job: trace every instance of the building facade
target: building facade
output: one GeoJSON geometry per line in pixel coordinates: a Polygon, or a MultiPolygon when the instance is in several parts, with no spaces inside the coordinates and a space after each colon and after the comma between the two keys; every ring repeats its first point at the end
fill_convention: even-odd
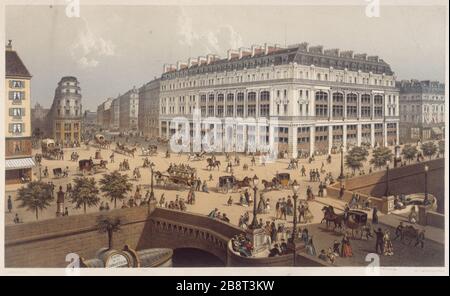
{"type": "Polygon", "coordinates": [[[139,90],[139,100],[138,123],[138,127],[142,135],[154,138],[159,136],[159,115],[160,107],[159,109],[160,96],[160,82],[159,78],[149,82],[143,86],[139,90]]]}
{"type": "Polygon", "coordinates": [[[81,90],[77,78],[72,76],[66,76],[61,79],[55,91],[54,99],[48,115],[48,121],[51,125],[52,137],[55,141],[64,145],[69,146],[81,143],[83,112],[82,113],[81,90]]]}
{"type": "Polygon", "coordinates": [[[434,81],[424,81],[412,80],[408,81],[404,80],[397,83],[397,85],[400,90],[400,138],[401,142],[412,142],[420,140],[441,139],[445,133],[445,88],[445,84],[434,81]]]}
{"type": "Polygon", "coordinates": [[[111,107],[113,100],[113,98],[108,98],[108,99],[97,107],[97,124],[100,128],[104,129],[108,129],[110,128],[111,120],[111,107]]]}
{"type": "Polygon", "coordinates": [[[133,87],[134,88],[128,91],[124,94],[118,97],[119,103],[119,114],[120,112],[119,121],[119,130],[123,132],[136,131],[138,130],[138,123],[139,101],[139,92],[137,88],[133,87]]]}
{"type": "Polygon", "coordinates": [[[117,98],[112,101],[109,114],[110,118],[110,129],[113,131],[117,131],[119,130],[120,122],[120,102],[119,98],[117,98]]]}
{"type": "Polygon", "coordinates": [[[49,126],[47,122],[46,123],[46,118],[49,111],[49,109],[44,107],[38,103],[36,103],[34,107],[34,108],[31,109],[31,124],[33,131],[33,132],[38,131],[43,135],[41,136],[48,136],[49,128],[49,126]]]}
{"type": "Polygon", "coordinates": [[[6,145],[5,150],[5,184],[15,184],[32,179],[32,169],[35,165],[32,156],[32,146],[31,137],[32,133],[31,118],[31,90],[30,92],[31,75],[15,50],[13,50],[11,40],[6,47],[5,58],[5,80],[6,128],[5,141],[6,145]]]}
{"type": "MultiPolygon", "coordinates": [[[[333,49],[324,50],[322,46],[309,46],[306,42],[285,48],[267,45],[228,51],[227,58],[222,59],[212,54],[172,65],[165,65],[161,79],[160,110],[160,136],[168,138],[181,129],[179,125],[171,123],[175,117],[186,117],[190,124],[190,135],[193,136],[193,114],[196,109],[202,119],[212,116],[222,122],[227,118],[232,124],[229,134],[223,129],[215,130],[227,145],[231,145],[239,151],[249,151],[251,142],[256,147],[262,142],[275,141],[279,151],[284,151],[295,157],[300,153],[331,153],[341,146],[345,149],[354,145],[392,145],[398,142],[399,105],[399,92],[396,87],[394,74],[389,65],[378,57],[333,49]],[[245,124],[257,120],[258,126],[245,124]],[[239,143],[244,143],[245,147],[238,147],[239,143]]],[[[202,127],[202,135],[217,124],[210,124],[202,127]]]]}

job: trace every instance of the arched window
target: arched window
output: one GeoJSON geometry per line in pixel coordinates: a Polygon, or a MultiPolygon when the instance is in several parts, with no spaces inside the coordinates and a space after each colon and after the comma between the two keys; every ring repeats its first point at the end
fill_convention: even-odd
{"type": "Polygon", "coordinates": [[[217,100],[218,102],[222,102],[223,104],[224,100],[224,95],[223,94],[219,94],[217,100]]]}
{"type": "Polygon", "coordinates": [[[320,91],[316,93],[315,98],[316,101],[315,114],[318,117],[327,117],[328,115],[328,95],[326,92],[320,91]]]}
{"type": "Polygon", "coordinates": [[[210,94],[209,97],[208,101],[211,103],[215,102],[214,101],[214,94],[210,94]]]}
{"type": "Polygon", "coordinates": [[[230,93],[227,95],[227,103],[233,103],[234,101],[234,94],[230,93]]]}
{"type": "Polygon", "coordinates": [[[247,96],[248,103],[249,102],[256,102],[256,93],[254,92],[249,92],[247,96]]]}
{"type": "Polygon", "coordinates": [[[353,93],[349,93],[351,94],[347,94],[347,103],[350,104],[357,103],[357,95],[353,93]]]}
{"type": "Polygon", "coordinates": [[[333,103],[343,103],[343,99],[344,97],[342,93],[333,93],[333,103]]]}
{"type": "Polygon", "coordinates": [[[241,92],[237,94],[237,101],[239,102],[243,102],[244,100],[244,93],[241,92]]]}
{"type": "Polygon", "coordinates": [[[268,91],[262,91],[260,94],[260,101],[269,101],[270,99],[270,92],[268,91]]]}

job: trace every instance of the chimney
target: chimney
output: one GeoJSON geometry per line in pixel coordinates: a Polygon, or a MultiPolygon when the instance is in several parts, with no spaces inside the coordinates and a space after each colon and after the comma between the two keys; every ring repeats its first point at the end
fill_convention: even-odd
{"type": "Polygon", "coordinates": [[[207,54],[206,58],[207,64],[209,64],[214,61],[214,55],[212,54],[207,54]]]}
{"type": "Polygon", "coordinates": [[[239,59],[248,55],[251,55],[251,50],[247,48],[242,47],[240,48],[239,49],[239,59]]]}
{"type": "Polygon", "coordinates": [[[197,60],[198,60],[199,65],[203,65],[202,64],[207,62],[206,57],[202,56],[199,56],[197,60]]]}
{"type": "Polygon", "coordinates": [[[252,57],[261,52],[261,46],[257,45],[252,45],[251,48],[251,53],[252,51],[251,55],[252,57]]]}
{"type": "Polygon", "coordinates": [[[188,61],[188,67],[191,67],[192,65],[196,65],[198,60],[194,58],[189,58],[188,61]]]}

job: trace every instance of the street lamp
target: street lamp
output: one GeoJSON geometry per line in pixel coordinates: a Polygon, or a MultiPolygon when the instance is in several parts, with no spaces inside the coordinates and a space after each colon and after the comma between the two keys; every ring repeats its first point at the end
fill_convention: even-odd
{"type": "Polygon", "coordinates": [[[292,235],[292,239],[293,257],[293,266],[296,266],[296,246],[295,242],[297,238],[297,202],[299,189],[300,187],[296,180],[293,181],[292,186],[294,205],[293,228],[292,235]]]}
{"type": "Polygon", "coordinates": [[[345,178],[344,173],[344,165],[343,154],[344,148],[343,150],[343,146],[342,144],[340,148],[341,160],[340,173],[339,178],[341,181],[345,178]]]}
{"type": "Polygon", "coordinates": [[[154,184],[153,167],[155,166],[153,162],[150,164],[151,176],[151,188],[150,197],[149,201],[153,201],[155,200],[154,191],[154,184]]]}
{"type": "Polygon", "coordinates": [[[425,182],[424,203],[425,205],[428,201],[428,173],[429,169],[428,165],[426,165],[424,166],[425,182]]]}
{"type": "Polygon", "coordinates": [[[389,195],[389,168],[390,162],[388,159],[386,162],[386,189],[385,196],[388,197],[389,195]]]}
{"type": "Polygon", "coordinates": [[[259,181],[258,177],[255,175],[252,179],[254,193],[254,197],[253,214],[253,219],[251,225],[250,225],[252,229],[256,229],[258,228],[257,213],[257,188],[259,181]]]}

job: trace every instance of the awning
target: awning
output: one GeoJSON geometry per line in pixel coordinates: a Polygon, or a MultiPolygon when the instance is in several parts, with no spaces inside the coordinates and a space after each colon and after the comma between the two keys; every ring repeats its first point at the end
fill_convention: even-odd
{"type": "Polygon", "coordinates": [[[442,130],[438,127],[432,127],[432,132],[437,135],[441,135],[442,134],[442,130]]]}
{"type": "Polygon", "coordinates": [[[31,168],[35,166],[35,164],[34,160],[30,157],[26,158],[12,159],[7,159],[5,162],[5,170],[11,170],[20,169],[31,168]]]}

